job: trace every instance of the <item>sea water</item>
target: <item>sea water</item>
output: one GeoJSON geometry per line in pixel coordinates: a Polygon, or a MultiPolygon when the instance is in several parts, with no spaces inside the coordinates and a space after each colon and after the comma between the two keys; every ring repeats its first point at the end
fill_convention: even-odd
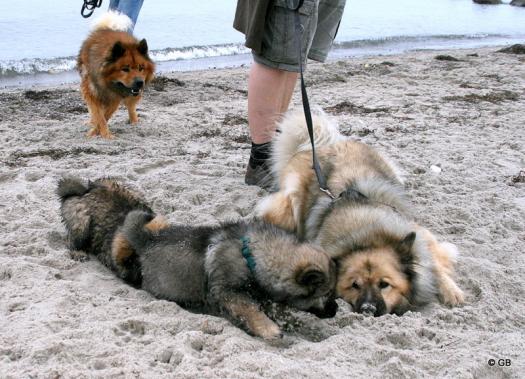
{"type": "MultiPolygon", "coordinates": [[[[511,6],[507,3],[499,5],[478,5],[469,0],[347,0],[345,12],[331,56],[335,58],[373,54],[388,54],[416,49],[431,49],[501,45],[525,41],[525,8],[511,6]]],[[[81,43],[88,33],[90,24],[107,9],[110,0],[103,0],[102,7],[96,10],[91,18],[85,19],[80,16],[81,0],[55,0],[51,1],[33,0],[16,1],[0,0],[0,87],[43,83],[72,82],[79,80],[75,70],[75,58],[81,43]]],[[[158,64],[158,71],[206,69],[212,67],[236,66],[252,61],[249,52],[243,45],[243,36],[232,28],[236,0],[206,0],[198,1],[176,0],[145,0],[135,30],[137,36],[148,40],[152,57],[158,64]]]]}

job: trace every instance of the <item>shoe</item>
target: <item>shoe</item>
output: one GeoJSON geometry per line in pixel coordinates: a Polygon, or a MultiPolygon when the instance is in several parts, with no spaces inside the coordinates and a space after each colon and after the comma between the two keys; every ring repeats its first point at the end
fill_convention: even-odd
{"type": "Polygon", "coordinates": [[[245,183],[249,185],[255,185],[260,187],[266,190],[270,191],[274,188],[273,178],[270,170],[267,164],[262,164],[253,168],[248,163],[245,178],[245,183]]]}

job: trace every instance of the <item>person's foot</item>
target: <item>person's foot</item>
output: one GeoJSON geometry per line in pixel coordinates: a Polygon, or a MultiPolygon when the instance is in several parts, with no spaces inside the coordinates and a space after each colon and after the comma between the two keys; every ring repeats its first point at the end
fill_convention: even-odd
{"type": "Polygon", "coordinates": [[[249,185],[256,185],[264,189],[269,190],[273,189],[273,180],[271,172],[267,164],[263,163],[254,167],[250,164],[247,165],[247,169],[245,177],[245,183],[249,185]]]}

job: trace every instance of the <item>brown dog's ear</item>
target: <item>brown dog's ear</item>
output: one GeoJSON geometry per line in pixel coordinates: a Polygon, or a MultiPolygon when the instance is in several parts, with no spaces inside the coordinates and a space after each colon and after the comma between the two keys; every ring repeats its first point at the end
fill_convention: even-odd
{"type": "Polygon", "coordinates": [[[146,39],[142,39],[139,43],[137,48],[139,53],[145,57],[148,57],[148,45],[146,39]]]}
{"type": "Polygon", "coordinates": [[[114,62],[123,56],[125,52],[125,48],[120,41],[117,41],[113,46],[111,50],[110,56],[108,57],[108,61],[110,62],[114,62]]]}
{"type": "Polygon", "coordinates": [[[316,268],[312,267],[307,267],[302,270],[297,274],[296,279],[297,283],[304,286],[311,287],[315,287],[320,286],[326,283],[326,276],[323,272],[316,268]]]}

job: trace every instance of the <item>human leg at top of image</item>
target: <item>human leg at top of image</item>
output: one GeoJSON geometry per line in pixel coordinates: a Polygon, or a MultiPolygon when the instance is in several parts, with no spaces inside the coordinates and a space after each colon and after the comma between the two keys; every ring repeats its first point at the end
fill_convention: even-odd
{"type": "Polygon", "coordinates": [[[127,15],[131,19],[132,23],[131,29],[127,32],[132,33],[137,21],[141,8],[143,4],[143,0],[110,0],[109,8],[108,9],[112,11],[119,11],[117,12],[127,15]]]}

